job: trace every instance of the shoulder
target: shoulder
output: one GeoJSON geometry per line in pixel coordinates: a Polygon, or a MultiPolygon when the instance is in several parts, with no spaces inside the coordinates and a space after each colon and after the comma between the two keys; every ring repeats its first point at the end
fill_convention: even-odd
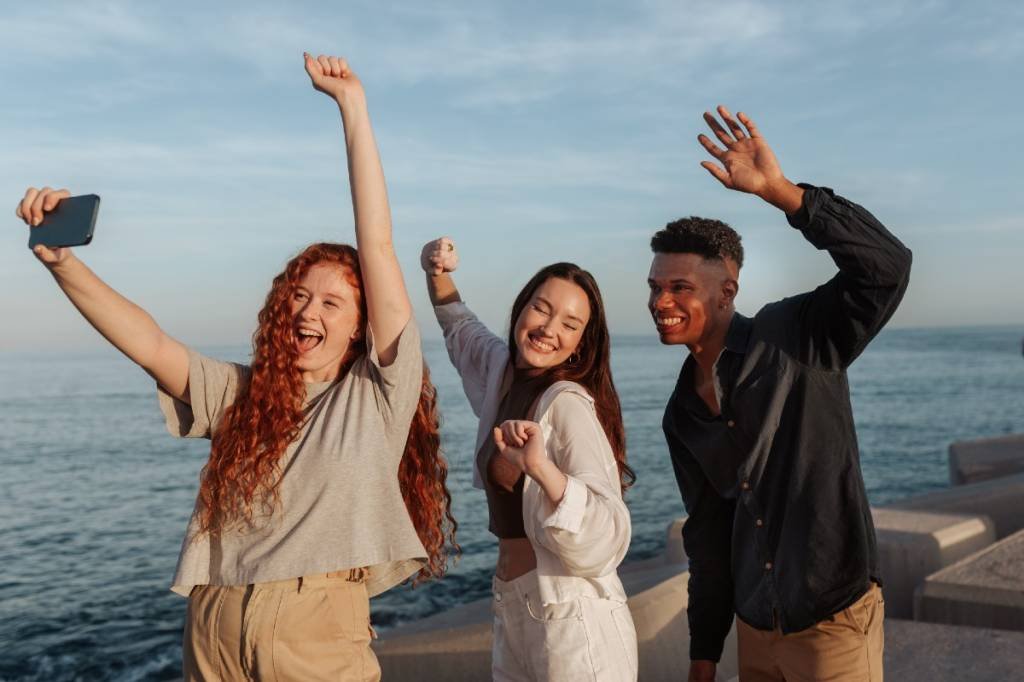
{"type": "Polygon", "coordinates": [[[594,399],[584,387],[576,382],[566,381],[559,381],[547,388],[538,400],[537,406],[534,412],[534,421],[559,421],[559,418],[570,418],[575,415],[590,414],[596,414],[594,407],[594,399]]]}

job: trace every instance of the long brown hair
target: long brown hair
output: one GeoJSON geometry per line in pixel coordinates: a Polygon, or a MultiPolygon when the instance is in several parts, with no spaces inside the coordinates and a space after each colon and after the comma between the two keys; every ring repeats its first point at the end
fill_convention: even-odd
{"type": "Polygon", "coordinates": [[[610,363],[610,337],[602,298],[596,281],[589,272],[572,263],[560,262],[545,266],[530,279],[517,296],[511,310],[508,343],[514,361],[518,349],[514,337],[517,321],[538,287],[551,278],[558,278],[577,284],[587,294],[591,314],[576,351],[568,360],[546,371],[550,384],[563,380],[575,382],[585,387],[593,398],[598,419],[610,443],[619,472],[623,492],[635,482],[636,475],[626,462],[626,443],[620,403],[613,381],[610,363]]]}
{"type": "MultiPolygon", "coordinates": [[[[315,243],[301,252],[275,278],[258,317],[258,326],[253,335],[251,376],[226,411],[212,441],[210,457],[201,474],[199,524],[203,532],[217,533],[234,523],[252,523],[255,510],[269,514],[278,502],[276,484],[280,473],[279,462],[290,443],[297,437],[306,419],[302,409],[307,390],[296,364],[298,357],[290,302],[296,287],[313,265],[327,263],[339,266],[347,283],[352,287],[359,310],[359,327],[367,320],[357,249],[345,244],[315,243]]],[[[420,572],[416,580],[444,575],[449,547],[458,552],[455,536],[457,525],[451,513],[451,499],[446,486],[447,464],[440,451],[439,425],[435,390],[424,365],[420,399],[410,429],[398,476],[403,498],[418,535],[428,553],[428,563],[420,572]]],[[[366,353],[365,333],[351,341],[337,378],[342,378],[357,358],[366,353]]]]}

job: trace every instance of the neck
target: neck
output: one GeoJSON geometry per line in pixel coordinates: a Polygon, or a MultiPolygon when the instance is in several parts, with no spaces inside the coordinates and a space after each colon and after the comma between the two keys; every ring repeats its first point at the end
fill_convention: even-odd
{"type": "Polygon", "coordinates": [[[686,345],[700,368],[706,373],[710,373],[723,349],[734,310],[730,307],[716,320],[712,328],[708,330],[708,334],[696,343],[686,345]]]}

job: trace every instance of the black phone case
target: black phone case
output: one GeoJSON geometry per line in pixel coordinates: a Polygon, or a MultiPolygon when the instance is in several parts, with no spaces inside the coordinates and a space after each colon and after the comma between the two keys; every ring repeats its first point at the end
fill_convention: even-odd
{"type": "Polygon", "coordinates": [[[31,249],[40,244],[53,248],[87,245],[92,240],[101,197],[94,194],[71,197],[61,200],[53,211],[46,213],[41,224],[31,228],[28,246],[31,249]]]}

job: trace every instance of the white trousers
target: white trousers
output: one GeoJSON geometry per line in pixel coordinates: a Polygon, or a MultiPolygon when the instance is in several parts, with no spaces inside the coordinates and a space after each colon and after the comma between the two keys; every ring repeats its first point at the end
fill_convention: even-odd
{"type": "Polygon", "coordinates": [[[635,682],[637,678],[637,641],[635,629],[627,604],[606,599],[582,597],[564,603],[542,604],[538,597],[536,570],[510,581],[493,580],[493,629],[492,678],[498,682],[635,682]]]}

